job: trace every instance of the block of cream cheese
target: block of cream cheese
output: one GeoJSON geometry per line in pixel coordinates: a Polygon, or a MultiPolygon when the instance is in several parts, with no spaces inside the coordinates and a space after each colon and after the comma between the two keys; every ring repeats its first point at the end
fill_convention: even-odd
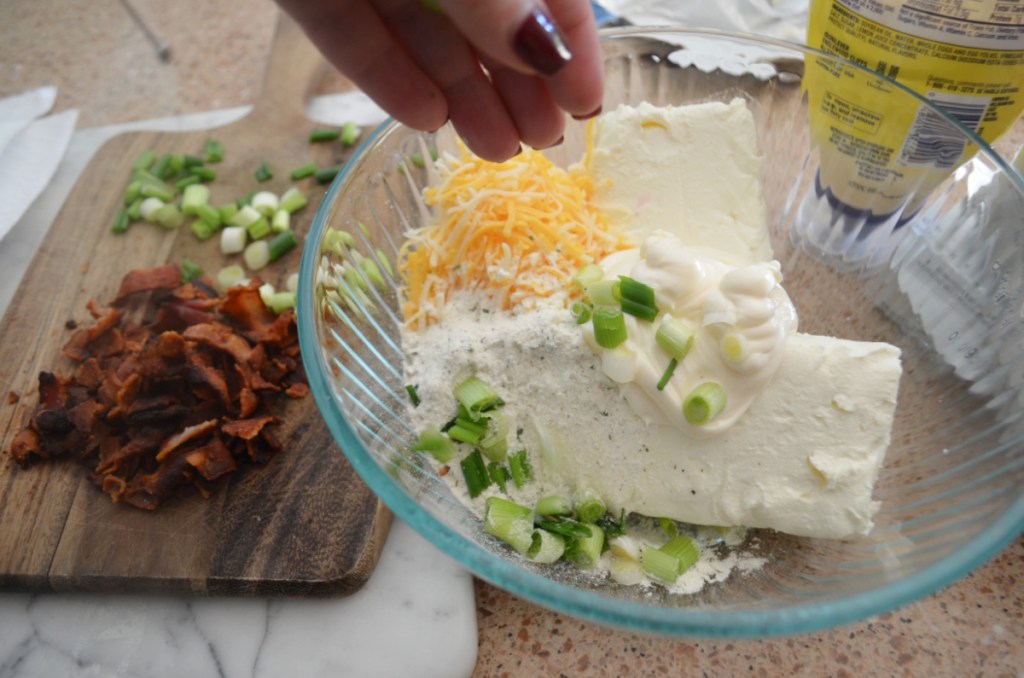
{"type": "Polygon", "coordinates": [[[716,250],[718,259],[736,265],[772,260],[762,189],[762,160],[757,151],[756,127],[752,113],[739,97],[728,104],[713,102],[682,106],[657,107],[645,102],[635,107],[623,105],[595,119],[594,145],[588,166],[595,183],[595,204],[604,210],[611,220],[640,239],[659,228],[680,236],[688,246],[716,250]]]}
{"type": "Polygon", "coordinates": [[[621,507],[644,515],[666,517],[697,525],[764,527],[799,536],[844,539],[864,536],[871,530],[878,503],[872,500],[872,490],[889,443],[901,370],[899,349],[886,343],[861,342],[797,333],[787,339],[781,365],[771,382],[736,424],[719,436],[707,439],[690,438],[671,425],[650,425],[646,437],[631,451],[601,447],[566,455],[560,472],[571,483],[596,490],[615,512],[621,507]]]}

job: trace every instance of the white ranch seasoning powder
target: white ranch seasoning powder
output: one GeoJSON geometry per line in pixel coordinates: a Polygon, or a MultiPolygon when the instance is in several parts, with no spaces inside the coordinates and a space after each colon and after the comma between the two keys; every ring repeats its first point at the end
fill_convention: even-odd
{"type": "MultiPolygon", "coordinates": [[[[461,291],[448,300],[443,321],[420,331],[403,330],[402,341],[405,354],[405,380],[416,387],[421,403],[409,410],[415,430],[441,426],[453,417],[457,406],[452,392],[465,378],[475,375],[493,387],[505,403],[502,412],[510,420],[509,453],[526,448],[536,479],[519,490],[510,480],[507,487],[509,499],[531,507],[539,498],[553,493],[571,497],[574,487],[558,473],[561,455],[582,454],[599,446],[610,446],[628,456],[647,439],[645,423],[633,412],[615,384],[602,373],[599,360],[586,345],[562,298],[543,299],[527,311],[493,311],[482,306],[477,295],[461,291]]],[[[707,583],[725,580],[733,570],[748,571],[759,568],[764,560],[732,552],[721,558],[711,549],[702,549],[700,561],[677,580],[668,590],[684,594],[697,593],[707,583]]],[[[456,460],[444,478],[456,497],[482,518],[486,497],[502,493],[493,485],[473,500],[469,496],[456,460]]],[[[602,558],[599,566],[607,570],[609,558],[602,558]]],[[[623,507],[608,507],[614,515],[623,507]]],[[[653,585],[647,579],[640,585],[653,585]]]]}

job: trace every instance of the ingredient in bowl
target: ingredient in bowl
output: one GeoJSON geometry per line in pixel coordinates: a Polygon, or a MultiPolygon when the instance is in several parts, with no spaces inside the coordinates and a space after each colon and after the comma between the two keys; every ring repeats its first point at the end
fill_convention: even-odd
{"type": "MultiPolygon", "coordinates": [[[[464,473],[443,475],[457,497],[483,517],[496,496],[522,507],[535,507],[544,497],[586,494],[598,497],[610,516],[629,512],[625,536],[601,538],[610,549],[595,562],[621,583],[662,582],[675,591],[689,591],[754,562],[733,557],[728,566],[709,548],[707,527],[769,528],[806,537],[853,538],[869,533],[877,506],[870,495],[889,440],[900,374],[899,350],[889,345],[799,334],[794,307],[782,287],[781,268],[771,259],[753,114],[740,101],[680,107],[623,106],[596,119],[582,164],[566,174],[587,188],[579,209],[601,224],[600,235],[584,241],[531,239],[532,221],[519,226],[534,250],[507,248],[502,277],[481,273],[465,278],[466,254],[478,233],[513,232],[521,214],[543,213],[556,223],[562,215],[538,199],[549,194],[542,171],[527,192],[510,185],[496,194],[477,190],[509,170],[467,157],[440,159],[443,178],[471,188],[446,203],[437,203],[438,189],[427,189],[427,201],[438,208],[435,221],[411,234],[398,267],[406,283],[405,381],[415,387],[420,404],[408,412],[419,431],[452,419],[451,391],[471,375],[491,385],[502,398],[510,449],[526,449],[536,481],[523,486],[493,482],[471,488],[464,473]],[[562,260],[573,244],[581,249],[577,258],[545,271],[551,278],[539,289],[519,285],[520,253],[544,263],[562,260]],[[514,210],[504,209],[501,219],[475,219],[467,211],[496,199],[509,204],[515,196],[514,210]],[[679,534],[649,529],[650,520],[665,519],[679,534]],[[430,278],[437,286],[424,295],[418,282],[430,278]],[[500,292],[516,288],[515,304],[500,292]],[[702,551],[695,562],[690,545],[702,551]]],[[[455,448],[444,451],[450,465],[479,451],[477,441],[450,436],[455,448]]],[[[501,537],[520,553],[543,548],[518,529],[501,537]]],[[[527,152],[518,162],[536,162],[537,153],[527,152]]]]}

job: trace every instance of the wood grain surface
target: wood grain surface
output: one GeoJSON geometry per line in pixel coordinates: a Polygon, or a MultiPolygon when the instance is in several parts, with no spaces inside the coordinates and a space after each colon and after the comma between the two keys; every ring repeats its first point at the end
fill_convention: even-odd
{"type": "MultiPolygon", "coordinates": [[[[185,133],[130,133],[112,139],[97,153],[67,200],[30,267],[0,327],[0,384],[4,386],[0,408],[0,590],[118,591],[211,594],[345,594],[358,589],[372,573],[390,525],[390,514],[357,476],[334,443],[311,396],[288,402],[278,434],[285,447],[266,467],[245,467],[206,501],[196,493],[168,501],[155,513],[115,504],[91,484],[86,470],[71,461],[18,467],[8,453],[13,436],[26,424],[36,403],[37,377],[42,370],[68,375],[74,364],[59,353],[70,334],[66,321],[88,322],[86,304],[90,297],[103,304],[112,300],[122,276],[130,269],[190,259],[213,272],[229,263],[214,241],[198,242],[186,226],[173,232],[139,223],[119,237],[108,232],[136,157],[147,148],[159,153],[199,153],[208,137],[222,141],[226,159],[217,166],[211,202],[220,205],[262,187],[280,194],[290,186],[289,170],[312,161],[323,167],[344,159],[339,143],[310,145],[307,137],[313,126],[304,116],[305,97],[328,67],[294,23],[282,16],[276,32],[264,93],[253,112],[239,122],[214,130],[185,133]],[[274,179],[257,185],[253,172],[264,160],[276,171],[274,179]],[[8,401],[8,391],[21,397],[15,404],[8,401]]],[[[324,189],[307,179],[301,184],[311,204],[292,218],[301,243],[324,189]]],[[[263,279],[280,286],[299,265],[301,247],[259,273],[263,279]]]]}

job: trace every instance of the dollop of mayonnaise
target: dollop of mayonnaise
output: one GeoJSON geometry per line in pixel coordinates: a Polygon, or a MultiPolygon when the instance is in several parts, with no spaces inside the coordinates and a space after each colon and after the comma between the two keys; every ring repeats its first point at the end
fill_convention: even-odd
{"type": "Polygon", "coordinates": [[[781,362],[784,342],[797,328],[797,313],[782,285],[781,267],[777,260],[735,267],[716,259],[712,251],[689,248],[676,235],[658,230],[644,239],[640,247],[614,253],[601,262],[606,281],[626,276],[653,288],[659,315],[650,323],[625,313],[628,340],[614,349],[604,349],[595,342],[591,323],[582,325],[586,342],[602,359],[603,372],[618,383],[631,408],[647,423],[669,424],[696,438],[712,437],[730,428],[764,390],[781,362]],[[692,349],[677,365],[664,389],[657,388],[672,358],[655,341],[659,325],[674,318],[689,327],[695,333],[692,349]],[[707,423],[694,426],[683,415],[683,402],[696,387],[706,382],[718,383],[726,393],[725,408],[707,423]]]}

